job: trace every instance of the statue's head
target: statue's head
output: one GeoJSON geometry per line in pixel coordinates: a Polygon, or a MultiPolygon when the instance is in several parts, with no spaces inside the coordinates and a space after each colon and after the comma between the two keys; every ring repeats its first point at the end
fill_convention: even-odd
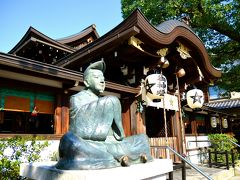
{"type": "Polygon", "coordinates": [[[97,62],[90,64],[84,72],[84,77],[83,75],[84,81],[84,83],[87,89],[91,90],[94,93],[98,95],[104,91],[105,87],[104,75],[102,74],[105,72],[106,66],[104,61],[97,61],[97,62]]]}

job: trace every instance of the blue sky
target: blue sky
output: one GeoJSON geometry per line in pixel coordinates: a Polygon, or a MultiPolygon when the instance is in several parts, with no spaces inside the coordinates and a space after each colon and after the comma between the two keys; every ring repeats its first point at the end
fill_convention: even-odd
{"type": "Polygon", "coordinates": [[[95,24],[98,32],[100,36],[106,33],[119,24],[123,20],[121,12],[121,0],[0,0],[0,52],[6,53],[14,47],[18,43],[30,26],[31,26],[44,34],[54,39],[65,37],[79,32],[90,25],[95,24]]]}

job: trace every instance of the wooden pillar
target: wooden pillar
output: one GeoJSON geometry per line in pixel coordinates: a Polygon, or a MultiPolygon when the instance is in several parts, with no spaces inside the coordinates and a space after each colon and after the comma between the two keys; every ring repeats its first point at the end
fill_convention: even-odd
{"type": "Polygon", "coordinates": [[[197,123],[196,122],[194,113],[191,113],[189,117],[189,119],[191,123],[191,128],[192,134],[196,136],[197,134],[197,123]]]}
{"type": "Polygon", "coordinates": [[[128,136],[133,135],[138,133],[137,128],[137,116],[136,112],[137,106],[135,99],[135,97],[132,97],[128,95],[127,95],[121,99],[122,105],[122,113],[123,125],[126,136],[128,136]]]}
{"type": "Polygon", "coordinates": [[[68,131],[69,127],[69,106],[68,108],[69,100],[68,95],[61,93],[60,92],[57,96],[57,106],[55,110],[55,134],[60,135],[60,134],[64,134],[68,131]]]}
{"type": "Polygon", "coordinates": [[[71,95],[67,94],[63,94],[62,103],[62,120],[61,133],[64,134],[68,131],[69,127],[69,98],[70,100],[69,96],[71,95]]]}
{"type": "Polygon", "coordinates": [[[136,101],[133,101],[131,104],[130,109],[130,113],[131,117],[130,115],[131,121],[131,130],[132,134],[137,134],[137,119],[136,114],[137,106],[136,101]]]}
{"type": "Polygon", "coordinates": [[[130,102],[129,98],[125,97],[127,98],[121,99],[122,107],[122,122],[124,130],[126,136],[130,136],[132,135],[131,130],[131,123],[130,108],[130,102]]]}
{"type": "Polygon", "coordinates": [[[122,121],[125,135],[127,136],[131,136],[131,130],[130,115],[130,111],[128,108],[128,110],[122,113],[122,121]]]}
{"type": "Polygon", "coordinates": [[[61,127],[62,131],[62,134],[64,134],[68,131],[69,127],[69,108],[65,106],[63,106],[62,109],[62,129],[61,127]]]}
{"type": "Polygon", "coordinates": [[[179,153],[182,154],[183,152],[183,147],[182,138],[186,138],[184,137],[182,137],[181,126],[180,121],[179,112],[176,112],[175,115],[175,119],[173,125],[173,136],[177,137],[177,142],[179,150],[179,153]]]}
{"type": "Polygon", "coordinates": [[[54,133],[57,134],[62,134],[62,110],[61,105],[62,99],[61,101],[61,96],[59,93],[57,96],[57,102],[56,104],[57,106],[55,110],[54,123],[54,133]]]}
{"type": "Polygon", "coordinates": [[[141,113],[137,112],[137,106],[136,101],[134,97],[128,97],[123,100],[122,101],[122,113],[123,125],[126,136],[130,136],[130,135],[142,133],[146,133],[145,121],[141,113]]]}
{"type": "Polygon", "coordinates": [[[137,127],[137,134],[143,133],[146,134],[146,127],[144,121],[143,116],[140,112],[136,112],[137,127]]]}

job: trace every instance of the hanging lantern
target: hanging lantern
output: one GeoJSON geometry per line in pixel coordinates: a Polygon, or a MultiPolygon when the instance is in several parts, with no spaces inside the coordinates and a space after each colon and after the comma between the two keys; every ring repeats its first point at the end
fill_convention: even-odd
{"type": "Polygon", "coordinates": [[[163,68],[167,68],[169,66],[169,62],[167,58],[163,56],[162,56],[158,62],[158,65],[156,66],[163,68]]]}
{"type": "Polygon", "coordinates": [[[204,96],[202,91],[198,89],[193,89],[189,91],[188,91],[186,95],[187,97],[187,103],[189,107],[193,109],[197,108],[201,108],[204,102],[204,96]]]}
{"type": "Polygon", "coordinates": [[[169,66],[169,62],[166,58],[166,60],[162,65],[161,67],[163,68],[167,68],[169,66]]]}
{"type": "Polygon", "coordinates": [[[144,82],[144,88],[142,88],[142,98],[144,101],[146,106],[150,106],[160,108],[164,107],[163,106],[163,100],[162,100],[164,96],[167,92],[167,80],[165,76],[161,74],[152,74],[148,76],[147,76],[144,82]]]}
{"type": "Polygon", "coordinates": [[[146,96],[147,96],[151,99],[161,99],[164,94],[167,93],[167,80],[165,76],[161,74],[152,74],[148,76],[147,76],[145,80],[146,96]]]}
{"type": "Polygon", "coordinates": [[[218,127],[217,126],[217,118],[214,116],[210,118],[211,127],[214,128],[218,127]]]}
{"type": "Polygon", "coordinates": [[[178,76],[179,78],[184,76],[186,73],[184,69],[182,68],[178,70],[176,74],[177,74],[177,78],[178,76]]]}
{"type": "Polygon", "coordinates": [[[222,127],[224,128],[228,128],[228,122],[226,118],[222,118],[222,127]]]}
{"type": "Polygon", "coordinates": [[[159,49],[156,53],[162,57],[160,58],[158,66],[162,68],[167,68],[169,66],[169,62],[166,57],[166,56],[169,52],[169,49],[167,48],[161,48],[163,49],[159,49]]]}

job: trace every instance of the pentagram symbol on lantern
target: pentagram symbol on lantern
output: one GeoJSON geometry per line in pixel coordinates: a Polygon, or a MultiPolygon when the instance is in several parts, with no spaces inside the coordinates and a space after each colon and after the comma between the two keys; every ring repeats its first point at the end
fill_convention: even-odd
{"type": "Polygon", "coordinates": [[[187,103],[189,107],[194,109],[197,108],[201,108],[203,106],[204,100],[204,95],[202,91],[203,90],[197,89],[191,89],[193,90],[189,90],[186,95],[187,99],[187,103]]]}
{"type": "Polygon", "coordinates": [[[193,104],[197,102],[199,102],[201,104],[202,103],[201,100],[203,96],[197,94],[197,93],[196,91],[194,96],[190,96],[193,100],[193,104]]]}
{"type": "Polygon", "coordinates": [[[152,94],[153,94],[151,88],[156,84],[154,83],[149,83],[148,78],[145,85],[145,87],[147,92],[148,92],[152,94]]]}

